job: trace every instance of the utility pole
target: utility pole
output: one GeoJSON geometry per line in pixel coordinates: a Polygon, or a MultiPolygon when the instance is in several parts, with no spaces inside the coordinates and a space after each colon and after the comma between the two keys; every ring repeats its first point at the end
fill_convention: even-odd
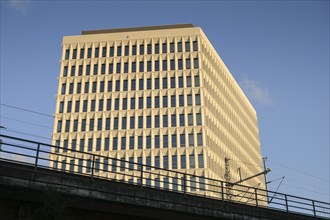
{"type": "MultiPolygon", "coordinates": [[[[266,174],[268,173],[265,173],[264,176],[265,185],[266,193],[267,202],[268,204],[270,203],[268,193],[267,177],[266,174]]],[[[269,158],[265,157],[263,159],[263,163],[264,171],[268,170],[267,169],[266,164],[266,160],[269,158]]]]}

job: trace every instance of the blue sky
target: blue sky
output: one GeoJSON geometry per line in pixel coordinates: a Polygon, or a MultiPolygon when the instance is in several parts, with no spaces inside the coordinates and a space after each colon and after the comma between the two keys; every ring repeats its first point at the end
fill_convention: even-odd
{"type": "MultiPolygon", "coordinates": [[[[53,115],[55,108],[55,98],[60,65],[62,37],[66,35],[79,35],[82,30],[100,29],[184,23],[191,23],[202,28],[217,51],[254,106],[258,115],[263,156],[268,156],[268,166],[273,170],[268,176],[269,181],[283,176],[287,176],[280,188],[282,192],[329,202],[329,166],[329,1],[152,1],[35,1],[1,0],[1,55],[0,65],[1,75],[1,103],[53,115]]],[[[52,118],[2,106],[0,125],[7,127],[2,133],[48,142],[52,131],[53,122],[52,118]],[[18,134],[18,132],[32,134],[40,137],[18,134]]],[[[270,189],[275,190],[279,181],[269,184],[270,189]]]]}

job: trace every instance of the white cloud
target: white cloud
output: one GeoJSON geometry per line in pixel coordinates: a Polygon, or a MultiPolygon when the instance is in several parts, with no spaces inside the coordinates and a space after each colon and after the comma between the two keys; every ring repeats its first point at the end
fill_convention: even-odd
{"type": "Polygon", "coordinates": [[[274,104],[270,97],[267,89],[262,87],[260,83],[249,79],[247,78],[245,78],[239,83],[242,89],[249,99],[257,104],[263,105],[265,106],[274,104]]]}
{"type": "Polygon", "coordinates": [[[27,8],[30,3],[30,0],[9,0],[9,3],[10,7],[24,14],[26,13],[27,8]]]}

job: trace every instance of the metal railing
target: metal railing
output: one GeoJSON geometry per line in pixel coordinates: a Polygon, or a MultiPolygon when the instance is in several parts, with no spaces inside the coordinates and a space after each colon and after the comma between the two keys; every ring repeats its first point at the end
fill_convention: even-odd
{"type": "Polygon", "coordinates": [[[220,180],[190,174],[173,170],[164,169],[144,164],[86,152],[82,152],[24,139],[0,134],[0,160],[23,164],[32,166],[37,173],[37,168],[43,168],[87,176],[92,180],[95,178],[117,181],[138,185],[142,187],[150,187],[179,193],[188,194],[216,199],[222,201],[227,201],[262,207],[284,211],[288,213],[297,213],[313,217],[326,218],[330,218],[330,203],[323,202],[281,193],[271,191],[267,191],[254,187],[237,184],[234,185],[220,180]],[[267,204],[269,200],[267,196],[272,197],[272,204],[267,204]],[[226,189],[230,186],[230,190],[226,189]]]}

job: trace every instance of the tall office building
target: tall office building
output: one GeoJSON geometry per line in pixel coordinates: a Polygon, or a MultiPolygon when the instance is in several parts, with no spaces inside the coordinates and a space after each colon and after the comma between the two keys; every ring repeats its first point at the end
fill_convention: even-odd
{"type": "MultiPolygon", "coordinates": [[[[52,156],[54,168],[59,168],[66,163],[71,165],[61,168],[67,170],[74,169],[84,173],[90,172],[90,162],[82,159],[82,154],[69,152],[72,149],[107,156],[166,169],[175,170],[210,178],[224,180],[225,172],[225,158],[229,158],[228,168],[231,172],[231,180],[234,182],[261,172],[262,159],[261,155],[256,112],[200,27],[189,25],[170,25],[164,26],[131,28],[104,30],[84,31],[78,36],[67,36],[63,37],[61,64],[53,135],[54,145],[60,145],[67,149],[60,152],[60,156],[52,156]],[[75,154],[75,159],[65,157],[75,154]]],[[[111,169],[112,163],[121,163],[104,159],[106,161],[96,161],[108,169],[102,169],[99,164],[95,174],[136,183],[138,179],[116,173],[120,167],[111,169]]],[[[150,174],[147,185],[175,188],[181,180],[175,177],[160,181],[161,176],[150,174]]],[[[243,183],[251,186],[264,188],[263,176],[259,176],[243,183]]],[[[132,172],[129,166],[120,171],[125,174],[132,172]]],[[[201,186],[204,180],[198,181],[201,186]]]]}

